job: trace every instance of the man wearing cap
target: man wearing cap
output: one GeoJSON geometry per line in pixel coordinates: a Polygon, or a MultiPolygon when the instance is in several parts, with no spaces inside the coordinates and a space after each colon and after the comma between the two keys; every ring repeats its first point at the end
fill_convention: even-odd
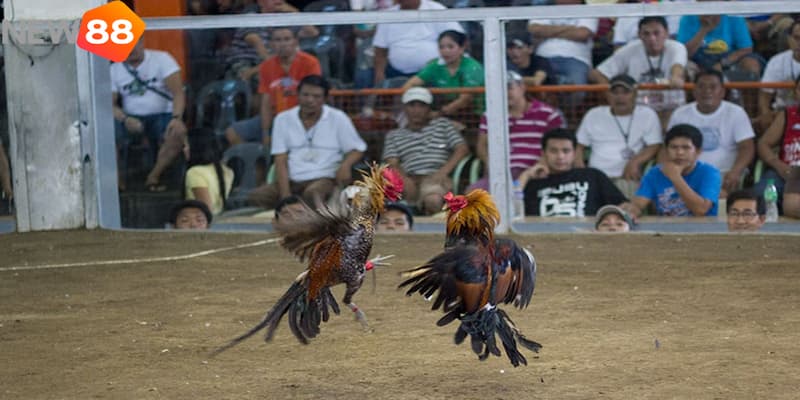
{"type": "Polygon", "coordinates": [[[599,208],[595,221],[595,231],[600,232],[628,232],[634,229],[634,222],[630,214],[617,205],[607,205],[599,208]]]}
{"type": "Polygon", "coordinates": [[[376,229],[377,232],[407,232],[413,230],[413,215],[410,209],[402,203],[394,202],[386,202],[384,209],[378,216],[378,223],[376,229]]]}
{"type": "Polygon", "coordinates": [[[685,103],[685,95],[682,89],[684,82],[684,70],[688,60],[686,48],[682,43],[668,38],[669,33],[666,18],[658,16],[643,17],[639,22],[638,39],[630,42],[615,52],[590,73],[590,81],[597,83],[607,83],[611,77],[622,74],[626,74],[632,77],[639,83],[655,83],[668,84],[676,89],[668,91],[662,90],[641,90],[638,94],[638,102],[650,106],[659,111],[671,110],[685,103]]]}
{"type": "Polygon", "coordinates": [[[627,197],[631,197],[638,187],[644,165],[656,156],[662,141],[661,124],[655,111],[648,106],[636,104],[636,88],[634,79],[627,75],[619,75],[612,78],[607,96],[608,105],[597,106],[589,110],[582,120],[577,132],[576,167],[584,167],[584,152],[586,148],[592,148],[588,165],[604,172],[627,197]]]}
{"type": "MultiPolygon", "coordinates": [[[[542,154],[542,139],[545,133],[552,129],[566,127],[566,122],[561,112],[554,107],[531,97],[526,96],[526,88],[521,75],[513,71],[507,71],[506,80],[508,86],[507,91],[509,146],[509,165],[513,179],[517,179],[522,172],[538,163],[542,154]]],[[[476,154],[482,162],[484,167],[484,174],[488,177],[488,126],[485,112],[480,121],[479,132],[476,147],[476,154]]],[[[477,188],[488,190],[488,178],[482,178],[470,186],[467,191],[477,188]]]]}
{"type": "Polygon", "coordinates": [[[703,136],[703,147],[699,159],[714,166],[723,173],[723,196],[739,187],[742,178],[748,171],[748,166],[755,156],[754,132],[749,118],[746,112],[741,106],[724,100],[725,95],[724,78],[721,72],[714,70],[706,70],[698,73],[695,79],[694,97],[696,101],[675,109],[669,121],[668,128],[681,124],[689,124],[698,128],[703,136]]]}
{"type": "Polygon", "coordinates": [[[529,34],[522,34],[509,37],[506,42],[508,59],[510,63],[509,69],[519,73],[523,78],[525,85],[534,86],[541,85],[546,82],[552,83],[553,79],[553,75],[549,63],[546,59],[535,54],[529,34]]]}
{"type": "Polygon", "coordinates": [[[411,87],[403,94],[402,101],[408,122],[405,127],[393,130],[387,134],[384,145],[383,159],[402,174],[405,186],[403,197],[410,202],[415,203],[424,214],[432,214],[440,211],[443,204],[443,195],[453,186],[449,174],[461,159],[470,153],[467,145],[450,120],[442,117],[431,119],[430,114],[433,97],[430,91],[422,87],[411,87]]]}

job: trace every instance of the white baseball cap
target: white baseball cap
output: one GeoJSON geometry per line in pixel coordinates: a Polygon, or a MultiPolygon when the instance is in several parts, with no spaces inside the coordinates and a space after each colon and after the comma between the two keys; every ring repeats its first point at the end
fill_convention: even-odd
{"type": "Polygon", "coordinates": [[[401,100],[404,105],[412,101],[419,101],[429,105],[433,103],[433,97],[430,91],[423,87],[412,87],[407,90],[403,95],[401,100]]]}

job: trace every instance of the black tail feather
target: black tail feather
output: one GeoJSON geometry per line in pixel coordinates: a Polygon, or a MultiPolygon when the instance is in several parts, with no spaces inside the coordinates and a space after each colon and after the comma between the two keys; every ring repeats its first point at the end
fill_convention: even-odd
{"type": "MultiPolygon", "coordinates": [[[[526,338],[521,334],[507,314],[503,310],[493,307],[484,309],[472,314],[461,316],[461,323],[453,338],[456,344],[462,343],[468,334],[471,338],[471,347],[481,361],[485,360],[490,353],[498,357],[502,354],[497,345],[496,335],[499,337],[508,358],[513,366],[527,365],[527,359],[518,351],[517,342],[524,347],[532,351],[537,352],[542,348],[541,344],[526,338]]],[[[447,315],[440,320],[446,319],[447,315]]]]}

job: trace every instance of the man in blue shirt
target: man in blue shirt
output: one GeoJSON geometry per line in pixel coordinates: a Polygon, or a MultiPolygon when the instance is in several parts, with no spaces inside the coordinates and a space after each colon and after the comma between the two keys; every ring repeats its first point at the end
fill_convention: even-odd
{"type": "Polygon", "coordinates": [[[716,216],[721,184],[721,175],[718,169],[711,165],[697,160],[702,149],[703,135],[696,127],[686,124],[680,124],[672,127],[664,137],[668,160],[651,169],[643,178],[640,186],[630,204],[628,211],[637,217],[653,202],[659,216],[716,216]]]}
{"type": "Polygon", "coordinates": [[[687,16],[681,18],[680,27],[677,34],[677,40],[686,46],[690,60],[702,69],[715,69],[720,71],[735,67],[739,70],[751,74],[753,80],[757,80],[760,76],[762,65],[762,61],[757,54],[753,53],[753,42],[745,20],[739,16],[715,15],[687,16]]]}

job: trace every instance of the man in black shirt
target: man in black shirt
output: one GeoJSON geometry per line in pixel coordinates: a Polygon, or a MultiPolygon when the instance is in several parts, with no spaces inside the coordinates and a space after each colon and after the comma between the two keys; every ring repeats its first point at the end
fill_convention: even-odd
{"type": "Polygon", "coordinates": [[[620,205],[629,201],[602,171],[592,168],[574,168],[576,140],[574,131],[558,128],[547,132],[543,138],[543,161],[519,175],[519,181],[525,187],[525,215],[552,217],[557,216],[582,217],[595,215],[598,209],[607,204],[620,205]]]}
{"type": "Polygon", "coordinates": [[[548,59],[535,55],[530,36],[530,34],[526,34],[514,35],[508,38],[506,44],[509,63],[509,68],[517,72],[521,75],[526,86],[536,86],[544,84],[554,84],[553,75],[548,59]]]}

